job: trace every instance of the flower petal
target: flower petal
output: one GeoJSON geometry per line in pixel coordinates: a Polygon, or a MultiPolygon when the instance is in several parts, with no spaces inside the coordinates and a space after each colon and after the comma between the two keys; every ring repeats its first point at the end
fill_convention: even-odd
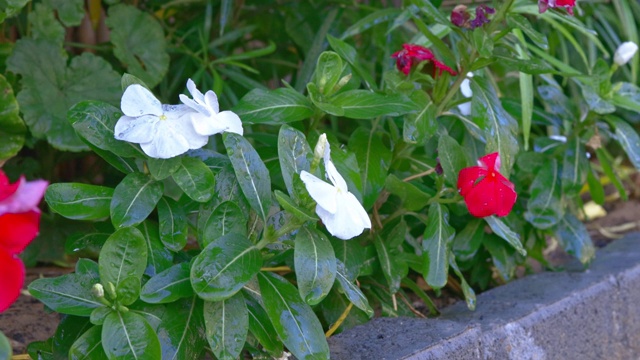
{"type": "Polygon", "coordinates": [[[19,296],[24,283],[25,271],[24,265],[20,259],[0,249],[0,264],[2,264],[2,269],[0,272],[0,313],[4,312],[7,309],[16,301],[19,296]]]}
{"type": "Polygon", "coordinates": [[[0,169],[0,201],[1,201],[14,194],[15,192],[18,188],[20,184],[20,182],[18,181],[12,184],[10,182],[8,178],[4,172],[0,169]]]}
{"type": "Polygon", "coordinates": [[[22,213],[14,214],[8,213],[0,216],[0,251],[5,251],[13,255],[18,254],[24,250],[28,245],[37,235],[39,231],[40,212],[35,210],[22,213]]]}
{"type": "Polygon", "coordinates": [[[115,125],[114,132],[115,138],[118,140],[122,140],[134,143],[147,143],[153,140],[156,134],[156,126],[160,119],[154,115],[146,115],[144,116],[136,117],[122,116],[115,125]]]}
{"type": "Polygon", "coordinates": [[[162,115],[162,106],[159,100],[146,88],[138,84],[128,86],[124,93],[121,100],[121,109],[125,115],[132,117],[136,117],[144,115],[154,115],[158,116],[162,115]]]}
{"type": "Polygon", "coordinates": [[[209,108],[215,113],[219,113],[219,104],[217,96],[212,90],[210,90],[205,93],[204,98],[204,104],[209,108]]]}
{"type": "Polygon", "coordinates": [[[338,195],[338,201],[340,204],[335,214],[331,214],[320,207],[316,207],[316,211],[330,233],[337,238],[344,240],[348,240],[361,234],[365,228],[371,228],[370,220],[366,212],[354,195],[350,193],[338,195]]]}
{"type": "Polygon", "coordinates": [[[331,182],[340,192],[347,193],[348,191],[348,187],[344,179],[338,171],[332,161],[325,154],[325,168],[327,177],[331,182]]]}
{"type": "Polygon", "coordinates": [[[204,97],[202,93],[198,90],[194,81],[193,80],[189,78],[187,82],[187,88],[190,93],[195,101],[196,102],[200,103],[204,103],[204,97]]]}
{"type": "Polygon", "coordinates": [[[156,137],[150,142],[140,144],[142,149],[149,157],[163,159],[168,159],[182,154],[190,149],[189,143],[185,137],[182,134],[174,132],[170,126],[158,126],[156,137]]]}
{"type": "Polygon", "coordinates": [[[467,195],[465,199],[469,212],[476,217],[484,217],[493,215],[506,216],[511,210],[516,200],[517,195],[513,188],[500,181],[486,177],[486,178],[478,183],[467,195]]]}
{"type": "Polygon", "coordinates": [[[217,120],[222,123],[226,126],[225,132],[230,132],[235,133],[239,135],[243,135],[243,129],[241,120],[237,114],[231,111],[224,111],[217,114],[217,120]]]}
{"type": "Polygon", "coordinates": [[[331,185],[304,170],[300,173],[300,177],[310,195],[316,202],[318,204],[317,209],[321,208],[328,213],[333,214],[337,211],[338,205],[336,196],[337,194],[337,189],[331,185]]]}
{"type": "Polygon", "coordinates": [[[0,215],[7,213],[21,213],[31,211],[39,211],[38,206],[48,185],[48,182],[43,180],[27,181],[22,176],[19,181],[15,183],[18,185],[18,189],[9,197],[0,202],[0,215]]]}
{"type": "Polygon", "coordinates": [[[481,166],[486,168],[489,172],[494,171],[499,171],[501,166],[501,162],[500,157],[498,152],[494,152],[494,153],[489,154],[482,157],[478,160],[478,164],[481,166]]]}
{"type": "Polygon", "coordinates": [[[479,166],[475,166],[462,169],[458,176],[457,187],[460,194],[464,197],[471,191],[476,183],[480,180],[487,175],[487,170],[479,166]]]}
{"type": "Polygon", "coordinates": [[[213,115],[207,107],[202,104],[200,104],[183,94],[180,94],[179,97],[182,102],[187,106],[197,112],[202,114],[206,116],[210,116],[213,115]]]}

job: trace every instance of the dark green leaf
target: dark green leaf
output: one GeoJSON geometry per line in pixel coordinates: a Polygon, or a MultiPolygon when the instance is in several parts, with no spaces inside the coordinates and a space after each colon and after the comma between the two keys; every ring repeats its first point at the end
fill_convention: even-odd
{"type": "Polygon", "coordinates": [[[559,223],[555,233],[560,244],[568,253],[576,257],[581,263],[586,265],[591,262],[595,256],[595,248],[588,231],[584,224],[573,215],[567,212],[559,223]]]}
{"type": "Polygon", "coordinates": [[[556,71],[546,62],[537,58],[523,59],[519,59],[514,57],[507,54],[500,53],[493,56],[501,65],[510,70],[516,70],[525,74],[538,75],[543,74],[556,73],[556,71]]]}
{"type": "MultiPolygon", "coordinates": [[[[60,313],[81,316],[89,316],[93,309],[104,306],[92,295],[91,288],[100,281],[97,269],[85,268],[85,271],[78,271],[77,273],[69,274],[54,278],[48,278],[38,279],[32,282],[28,288],[31,295],[42,302],[49,308],[60,313]]],[[[89,260],[85,260],[77,265],[81,266],[89,260]]]]}
{"type": "Polygon", "coordinates": [[[111,282],[117,289],[118,284],[127,277],[136,277],[140,279],[144,272],[147,262],[147,248],[143,234],[138,229],[131,227],[127,227],[118,230],[110,236],[101,251],[99,259],[100,282],[106,287],[111,282]]]}
{"type": "Polygon", "coordinates": [[[114,189],[106,187],[76,183],[58,183],[49,185],[45,194],[45,200],[50,208],[55,212],[67,218],[77,220],[97,220],[109,217],[109,208],[114,191],[114,189]]]}
{"type": "Polygon", "coordinates": [[[605,195],[604,188],[602,184],[598,178],[594,175],[594,171],[589,166],[587,174],[587,181],[592,199],[594,200],[594,202],[600,205],[604,205],[605,199],[605,195]]]}
{"type": "Polygon", "coordinates": [[[590,170],[588,159],[586,157],[586,151],[580,140],[577,136],[571,136],[567,142],[566,149],[564,154],[561,177],[562,185],[562,190],[565,196],[577,196],[586,182],[587,174],[590,170]]]}
{"type": "Polygon", "coordinates": [[[188,230],[188,221],[183,207],[174,200],[167,197],[162,197],[158,203],[157,207],[159,227],[159,234],[162,244],[168,249],[175,252],[179,251],[184,248],[187,242],[188,230]]]}
{"type": "Polygon", "coordinates": [[[130,305],[135,302],[139,298],[140,294],[141,284],[140,278],[133,276],[128,276],[118,283],[116,290],[117,298],[119,303],[126,306],[130,305]]]}
{"type": "Polygon", "coordinates": [[[332,49],[338,53],[345,61],[347,61],[355,73],[364,81],[367,88],[372,90],[376,90],[376,82],[370,72],[362,67],[356,51],[354,47],[339,39],[327,34],[327,39],[332,49]]]}
{"type": "Polygon", "coordinates": [[[379,132],[374,129],[367,130],[365,127],[358,127],[352,134],[349,140],[349,148],[355,152],[360,167],[363,190],[363,205],[365,209],[371,208],[380,194],[384,186],[391,163],[392,153],[384,143],[379,132]]]}
{"type": "Polygon", "coordinates": [[[474,219],[467,224],[461,231],[457,232],[452,244],[452,250],[456,257],[462,261],[469,261],[474,257],[482,243],[484,232],[484,228],[485,226],[481,219],[474,219]]]}
{"type": "Polygon", "coordinates": [[[239,357],[247,337],[249,322],[249,318],[247,308],[242,293],[238,293],[227,299],[216,302],[205,302],[204,307],[204,318],[206,329],[206,338],[211,348],[217,359],[235,359],[239,357]]]}
{"type": "Polygon", "coordinates": [[[80,25],[82,20],[85,15],[84,4],[84,0],[46,0],[45,3],[51,8],[56,10],[58,18],[60,19],[65,26],[69,27],[76,26],[80,25]]]}
{"type": "MultiPolygon", "coordinates": [[[[636,169],[640,169],[640,137],[633,127],[623,120],[615,116],[608,116],[606,119],[612,124],[615,129],[616,139],[625,151],[629,159],[636,169]]],[[[583,149],[582,153],[584,153],[583,149]]]]}
{"type": "Polygon", "coordinates": [[[425,92],[413,92],[410,97],[418,107],[416,112],[408,114],[405,117],[403,125],[403,138],[405,142],[416,144],[425,144],[435,133],[437,128],[436,113],[437,109],[429,97],[425,92]]]}
{"type": "Polygon", "coordinates": [[[145,156],[137,145],[127,142],[115,139],[114,131],[115,125],[122,114],[119,109],[107,103],[98,101],[83,101],[74,105],[69,111],[67,116],[74,129],[78,134],[92,145],[101,149],[109,151],[121,157],[143,157],[145,156]]]}
{"type": "Polygon", "coordinates": [[[118,103],[121,92],[119,88],[119,76],[104,59],[87,52],[73,58],[67,67],[67,54],[61,51],[59,47],[43,40],[34,40],[23,38],[16,43],[11,56],[7,60],[7,69],[22,76],[22,89],[17,97],[25,121],[36,138],[47,138],[48,142],[58,149],[74,151],[88,150],[87,146],[80,140],[67,120],[67,111],[73,105],[82,100],[99,100],[114,104],[118,103]]]}
{"type": "Polygon", "coordinates": [[[262,264],[262,257],[259,250],[253,246],[247,238],[235,233],[230,233],[212,242],[194,259],[191,270],[191,283],[195,292],[203,299],[209,301],[219,301],[230,297],[243,287],[255,274],[259,272],[262,264]]]}
{"type": "Polygon", "coordinates": [[[450,184],[455,186],[457,183],[459,171],[467,166],[468,162],[464,149],[460,146],[456,140],[445,134],[439,136],[438,147],[438,158],[444,173],[445,178],[450,184]]]}
{"type": "Polygon", "coordinates": [[[136,227],[141,231],[147,247],[148,259],[145,271],[145,275],[153,276],[171,267],[173,263],[173,253],[163,245],[160,239],[158,224],[148,219],[136,227]]]}
{"type": "Polygon", "coordinates": [[[199,359],[203,358],[203,352],[205,344],[201,303],[195,295],[193,297],[179,301],[167,306],[167,310],[156,330],[162,347],[162,359],[199,359]]]}
{"type": "Polygon", "coordinates": [[[110,30],[110,36],[111,42],[114,46],[114,54],[127,68],[128,72],[143,80],[150,87],[155,87],[167,72],[169,63],[169,56],[166,50],[166,44],[164,32],[159,22],[151,15],[131,6],[123,5],[109,6],[109,15],[106,19],[106,23],[110,30]]]}
{"type": "Polygon", "coordinates": [[[562,202],[562,190],[560,180],[560,169],[555,159],[551,159],[548,164],[540,169],[535,177],[530,189],[531,198],[527,204],[527,211],[524,216],[533,226],[539,229],[547,229],[558,223],[564,215],[564,208],[562,202]]]}
{"type": "Polygon", "coordinates": [[[507,241],[514,249],[518,251],[521,255],[526,256],[526,251],[523,247],[519,235],[512,230],[501,220],[494,216],[484,218],[487,223],[495,234],[501,238],[507,241]]]}
{"type": "Polygon", "coordinates": [[[390,193],[399,197],[402,201],[407,210],[413,211],[417,211],[425,207],[428,201],[431,197],[430,195],[424,192],[411,183],[403,181],[398,178],[393,174],[389,174],[385,182],[385,187],[390,193]]]}
{"type": "Polygon", "coordinates": [[[311,213],[306,209],[298,207],[287,195],[283,193],[276,189],[274,192],[276,199],[281,206],[285,210],[292,215],[299,219],[303,221],[317,221],[317,216],[311,213]]]}
{"type": "Polygon", "coordinates": [[[280,88],[268,91],[260,89],[254,89],[244,96],[232,110],[242,119],[243,123],[251,124],[256,123],[281,124],[303,120],[313,116],[313,108],[311,102],[301,94],[294,90],[289,88],[280,88]]]}
{"type": "Polygon", "coordinates": [[[318,58],[315,73],[315,83],[322,94],[326,96],[333,95],[334,89],[341,77],[343,67],[342,60],[337,53],[329,51],[324,51],[318,58]]]}
{"type": "Polygon", "coordinates": [[[256,151],[244,137],[233,133],[225,133],[223,136],[224,144],[226,148],[240,186],[248,202],[261,218],[266,222],[267,217],[271,203],[271,181],[269,173],[265,165],[256,151]]]}
{"type": "Polygon", "coordinates": [[[5,19],[15,16],[20,13],[21,9],[30,1],[28,0],[11,0],[9,1],[4,1],[0,6],[0,23],[4,22],[5,19]]]}
{"type": "Polygon", "coordinates": [[[450,22],[448,18],[444,15],[434,6],[430,0],[411,0],[411,3],[420,8],[420,9],[424,14],[426,16],[432,21],[443,25],[450,26],[450,22]]]}
{"type": "Polygon", "coordinates": [[[128,360],[132,359],[143,360],[156,360],[161,358],[161,346],[158,337],[153,329],[143,317],[133,312],[129,311],[124,313],[112,312],[105,320],[102,330],[101,338],[104,350],[110,360],[128,360]]]}
{"type": "Polygon", "coordinates": [[[472,33],[471,39],[472,39],[476,49],[477,49],[480,56],[484,58],[490,58],[493,54],[493,48],[494,46],[492,37],[487,34],[483,27],[476,27],[472,33]]]}
{"type": "Polygon", "coordinates": [[[293,183],[294,174],[300,174],[301,170],[309,171],[310,165],[311,149],[303,133],[296,129],[287,125],[283,125],[280,129],[278,137],[278,155],[283,179],[288,192],[292,197],[297,198],[294,188],[293,183]]]}
{"type": "Polygon", "coordinates": [[[383,274],[389,286],[389,290],[392,294],[398,292],[402,278],[407,275],[407,271],[408,269],[405,263],[401,262],[392,252],[393,249],[389,243],[389,239],[383,239],[380,234],[376,234],[374,240],[374,244],[383,274]]]}
{"type": "Polygon", "coordinates": [[[258,277],[260,288],[266,312],[271,320],[278,335],[286,347],[296,357],[300,359],[325,359],[329,357],[329,348],[320,322],[309,305],[302,300],[296,288],[280,276],[270,273],[259,272],[258,277]]]}
{"type": "Polygon", "coordinates": [[[343,109],[345,117],[355,119],[370,119],[381,116],[398,116],[413,112],[415,111],[415,104],[407,97],[401,94],[389,95],[385,95],[365,90],[350,90],[339,93],[330,99],[330,103],[343,109]]]}
{"type": "Polygon", "coordinates": [[[181,298],[192,296],[193,292],[190,281],[190,265],[187,261],[173,266],[161,272],[154,276],[146,282],[141,291],[140,298],[147,303],[169,303],[181,298]]]}
{"type": "Polygon", "coordinates": [[[235,233],[243,236],[247,236],[247,220],[239,207],[232,201],[227,201],[218,205],[207,221],[201,241],[205,247],[213,241],[230,233],[235,233]]]}
{"type": "MultiPolygon", "coordinates": [[[[343,273],[350,281],[354,282],[360,273],[361,269],[365,264],[363,264],[367,258],[366,248],[362,246],[356,241],[347,241],[331,238],[330,241],[334,249],[336,255],[336,259],[344,264],[344,268],[345,272],[343,273]]],[[[371,251],[372,257],[374,261],[378,257],[373,246],[369,245],[368,247],[371,251]]]]}
{"type": "Polygon", "coordinates": [[[172,175],[172,177],[176,183],[185,193],[188,196],[195,201],[200,202],[207,202],[213,195],[213,191],[215,184],[215,179],[210,169],[200,159],[189,157],[183,157],[180,165],[172,175]]]}
{"type": "Polygon", "coordinates": [[[328,294],[332,287],[336,276],[336,260],[334,251],[329,241],[325,235],[312,228],[307,227],[303,227],[299,229],[295,239],[294,257],[296,278],[300,295],[309,305],[316,305],[328,294]]]}
{"type": "Polygon", "coordinates": [[[424,233],[424,237],[422,242],[424,267],[423,270],[423,275],[427,283],[434,288],[438,289],[443,287],[447,284],[449,261],[450,243],[453,239],[455,235],[455,229],[449,225],[449,215],[448,208],[435,202],[430,205],[428,215],[428,222],[424,233]]]}
{"type": "Polygon", "coordinates": [[[352,281],[348,279],[346,271],[345,266],[341,261],[337,260],[336,262],[337,264],[336,279],[338,282],[340,290],[342,291],[349,300],[351,302],[357,307],[365,312],[370,318],[374,315],[374,311],[369,304],[368,300],[362,292],[359,287],[355,285],[352,281]]]}
{"type": "Polygon", "coordinates": [[[474,311],[476,306],[476,296],[475,292],[471,286],[470,287],[459,268],[455,260],[455,256],[452,252],[449,255],[449,262],[450,266],[454,271],[459,278],[461,283],[461,288],[462,288],[466,303],[469,310],[474,311]]]}
{"type": "Polygon", "coordinates": [[[596,155],[604,173],[609,179],[619,193],[620,194],[620,198],[626,201],[628,198],[626,191],[619,178],[616,172],[613,171],[611,157],[608,153],[605,148],[597,148],[596,151],[596,155]]]}
{"type": "Polygon", "coordinates": [[[512,279],[515,274],[516,266],[516,262],[515,253],[512,247],[507,246],[495,234],[489,234],[483,238],[483,244],[492,257],[493,263],[497,271],[504,281],[512,279]]]}
{"type": "Polygon", "coordinates": [[[16,155],[23,146],[25,139],[26,127],[24,122],[19,116],[19,108],[12,87],[7,81],[4,76],[0,75],[0,110],[0,138],[4,139],[0,145],[0,161],[8,159],[16,155]]]}
{"type": "Polygon", "coordinates": [[[103,348],[101,336],[102,326],[93,326],[75,341],[71,347],[69,353],[69,360],[108,360],[107,356],[103,348]]]}
{"type": "Polygon", "coordinates": [[[167,159],[159,159],[151,158],[147,159],[147,164],[151,175],[154,179],[158,180],[162,180],[170,176],[175,172],[181,167],[183,162],[183,158],[179,157],[174,157],[167,159]]]}
{"type": "Polygon", "coordinates": [[[84,332],[93,327],[88,318],[67,315],[63,315],[60,322],[59,322],[54,335],[51,339],[51,343],[53,352],[53,359],[69,359],[69,352],[74,343],[84,332]]]}
{"type": "Polygon", "coordinates": [[[111,203],[110,210],[112,222],[116,228],[122,227],[136,225],[144,221],[153,210],[162,196],[163,190],[163,184],[152,179],[140,173],[130,173],[125,177],[115,189],[111,203]]]}
{"type": "Polygon", "coordinates": [[[91,314],[90,317],[90,322],[95,325],[101,325],[105,322],[104,321],[109,314],[114,311],[114,309],[104,306],[103,307],[99,307],[94,309],[91,314]]]}
{"type": "Polygon", "coordinates": [[[254,297],[246,292],[244,292],[249,318],[249,330],[257,339],[264,348],[266,350],[274,357],[281,357],[283,349],[282,343],[278,338],[277,334],[266,312],[260,303],[254,299],[254,297]]]}
{"type": "Polygon", "coordinates": [[[548,42],[546,36],[537,31],[531,24],[526,17],[516,13],[508,13],[506,17],[507,23],[510,27],[519,29],[523,31],[531,40],[535,44],[542,49],[545,50],[548,48],[548,42]]]}
{"type": "Polygon", "coordinates": [[[622,108],[636,112],[640,112],[640,88],[632,83],[623,82],[615,85],[614,88],[619,88],[615,93],[614,91],[612,100],[615,105],[622,108]]]}
{"type": "Polygon", "coordinates": [[[402,10],[393,7],[389,8],[377,10],[360,19],[352,25],[342,34],[341,38],[342,40],[362,33],[368,29],[380,24],[393,20],[400,14],[402,10]]]}

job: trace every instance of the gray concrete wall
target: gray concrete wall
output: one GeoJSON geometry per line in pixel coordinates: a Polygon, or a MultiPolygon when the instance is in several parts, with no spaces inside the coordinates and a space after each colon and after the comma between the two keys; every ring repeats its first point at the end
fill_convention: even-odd
{"type": "Polygon", "coordinates": [[[443,310],[442,316],[432,319],[396,318],[379,318],[330,338],[331,358],[339,360],[410,359],[420,360],[433,359],[511,359],[516,360],[539,359],[640,359],[640,233],[632,233],[600,250],[589,268],[584,271],[578,267],[565,272],[535,274],[478,295],[476,312],[469,311],[463,301],[443,310]]]}

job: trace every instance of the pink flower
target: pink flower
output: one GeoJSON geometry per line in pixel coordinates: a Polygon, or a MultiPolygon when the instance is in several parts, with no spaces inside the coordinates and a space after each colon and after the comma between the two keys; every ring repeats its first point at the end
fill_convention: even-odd
{"type": "Polygon", "coordinates": [[[18,297],[24,283],[25,271],[24,265],[17,255],[24,250],[29,243],[36,237],[39,231],[40,212],[38,205],[42,198],[48,184],[45,180],[39,180],[28,182],[23,176],[14,184],[10,183],[4,172],[0,169],[0,263],[2,267],[0,271],[0,313],[6,310],[18,297]]]}
{"type": "Polygon", "coordinates": [[[463,197],[470,213],[476,217],[485,217],[493,215],[502,216],[508,215],[512,208],[516,200],[517,196],[514,185],[499,172],[500,164],[499,152],[495,152],[487,155],[478,160],[478,166],[465,168],[460,171],[457,184],[458,190],[463,197]]]}
{"type": "Polygon", "coordinates": [[[423,61],[431,61],[435,67],[434,72],[434,77],[436,74],[436,69],[438,70],[437,75],[441,75],[443,71],[447,71],[452,75],[456,75],[457,73],[443,63],[437,60],[431,50],[422,46],[413,44],[403,44],[403,49],[392,54],[392,57],[396,59],[396,65],[399,71],[403,72],[406,76],[409,74],[413,65],[423,61]]]}
{"type": "Polygon", "coordinates": [[[551,8],[564,7],[570,15],[573,15],[573,9],[577,0],[538,0],[539,9],[539,13],[544,13],[549,7],[551,8]]]}

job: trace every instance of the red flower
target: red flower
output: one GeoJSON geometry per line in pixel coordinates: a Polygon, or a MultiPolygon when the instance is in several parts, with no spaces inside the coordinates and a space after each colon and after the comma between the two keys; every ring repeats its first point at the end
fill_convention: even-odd
{"type": "Polygon", "coordinates": [[[549,7],[554,8],[560,7],[564,7],[570,15],[573,15],[573,9],[575,5],[576,0],[538,0],[539,9],[539,13],[544,13],[549,7]]]}
{"type": "MultiPolygon", "coordinates": [[[[447,71],[452,75],[456,75],[456,72],[441,62],[437,60],[431,50],[422,46],[413,44],[403,44],[403,49],[392,54],[392,57],[396,59],[396,65],[399,71],[403,72],[406,75],[408,75],[413,65],[423,61],[431,61],[438,70],[438,75],[442,75],[442,71],[447,71]]],[[[436,75],[434,69],[434,76],[436,75]]]]}
{"type": "Polygon", "coordinates": [[[25,273],[24,265],[17,255],[37,236],[39,229],[40,211],[37,207],[47,187],[47,182],[42,180],[28,182],[22,177],[15,184],[10,184],[5,174],[0,169],[0,262],[1,266],[0,275],[0,313],[7,309],[18,297],[23,286],[25,273]]]}
{"type": "Polygon", "coordinates": [[[478,160],[478,166],[465,168],[460,171],[457,184],[458,190],[463,197],[470,213],[476,217],[485,217],[493,215],[502,216],[508,215],[512,208],[517,198],[517,194],[514,189],[514,184],[499,173],[500,163],[499,153],[495,152],[487,155],[478,160]]]}

